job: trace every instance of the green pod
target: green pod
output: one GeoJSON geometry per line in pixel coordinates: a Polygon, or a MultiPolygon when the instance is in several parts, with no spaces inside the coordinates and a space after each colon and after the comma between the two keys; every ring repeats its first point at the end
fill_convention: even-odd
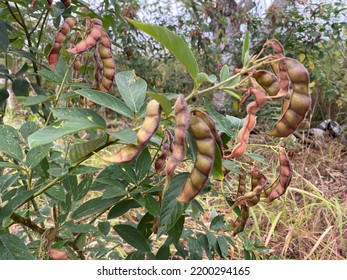
{"type": "Polygon", "coordinates": [[[190,120],[190,126],[192,135],[196,142],[196,158],[193,169],[189,177],[185,183],[180,194],[176,199],[180,202],[188,202],[192,200],[203,188],[208,178],[213,165],[215,154],[215,149],[214,138],[212,133],[209,127],[205,122],[195,115],[191,115],[190,120]]]}

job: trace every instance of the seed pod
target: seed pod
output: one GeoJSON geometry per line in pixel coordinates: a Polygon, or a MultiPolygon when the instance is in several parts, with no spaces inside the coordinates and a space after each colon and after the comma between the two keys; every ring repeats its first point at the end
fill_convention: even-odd
{"type": "Polygon", "coordinates": [[[54,69],[58,61],[59,55],[60,50],[65,39],[68,33],[70,32],[74,25],[76,25],[77,21],[75,18],[68,17],[70,18],[66,18],[64,22],[60,27],[58,31],[55,35],[54,41],[51,49],[49,54],[48,55],[48,61],[50,65],[51,68],[54,69]]]}
{"type": "Polygon", "coordinates": [[[48,252],[49,257],[53,260],[68,260],[70,259],[65,251],[60,249],[49,249],[48,252]]]}
{"type": "Polygon", "coordinates": [[[193,114],[190,118],[190,126],[192,134],[196,142],[196,158],[193,169],[189,177],[183,186],[181,194],[176,198],[180,202],[188,202],[192,200],[203,188],[208,178],[213,165],[215,154],[215,141],[211,131],[207,124],[202,120],[193,114]]]}
{"type": "Polygon", "coordinates": [[[154,165],[155,167],[156,173],[159,175],[163,168],[165,164],[166,160],[170,153],[172,153],[173,147],[173,137],[171,133],[168,129],[165,129],[164,134],[165,132],[165,138],[162,145],[161,154],[155,161],[154,165]]]}
{"type": "Polygon", "coordinates": [[[236,197],[237,198],[245,194],[246,190],[246,172],[243,171],[243,172],[239,174],[239,182],[238,189],[236,197]]]}
{"type": "Polygon", "coordinates": [[[156,131],[159,125],[160,119],[160,111],[161,113],[160,105],[157,101],[153,100],[148,103],[146,116],[142,125],[137,134],[137,145],[131,144],[128,145],[115,154],[114,156],[110,157],[101,157],[104,161],[108,162],[117,163],[125,163],[130,162],[136,158],[142,150],[147,144],[156,131]]]}
{"type": "Polygon", "coordinates": [[[289,159],[287,154],[284,148],[281,147],[279,150],[279,155],[280,173],[278,178],[277,179],[269,188],[271,191],[268,197],[269,201],[270,202],[284,194],[291,180],[293,172],[291,168],[289,159]]]}
{"type": "Polygon", "coordinates": [[[249,217],[249,207],[245,205],[241,205],[240,207],[241,212],[239,217],[237,219],[234,224],[233,231],[232,235],[235,236],[239,233],[243,231],[247,221],[249,217]]]}
{"type": "Polygon", "coordinates": [[[51,6],[53,2],[53,0],[47,0],[48,5],[51,6]]]}
{"type": "Polygon", "coordinates": [[[109,92],[110,88],[112,87],[115,74],[115,61],[114,61],[111,49],[106,47],[101,43],[99,43],[98,50],[101,61],[103,66],[102,71],[102,75],[101,80],[98,86],[98,90],[105,92],[109,92]]]}
{"type": "Polygon", "coordinates": [[[286,137],[293,133],[300,125],[304,119],[307,112],[310,108],[311,104],[311,98],[309,94],[309,75],[306,68],[301,63],[294,59],[290,58],[284,58],[283,52],[283,48],[277,40],[269,40],[266,44],[272,47],[275,53],[278,58],[283,58],[278,64],[279,74],[281,89],[277,95],[277,97],[285,97],[286,100],[282,107],[282,114],[272,130],[266,133],[270,136],[279,137],[286,137]]]}
{"type": "Polygon", "coordinates": [[[61,1],[66,8],[69,8],[71,5],[71,0],[61,0],[61,1]]]}
{"type": "Polygon", "coordinates": [[[182,161],[185,155],[185,140],[190,120],[190,116],[184,96],[180,94],[177,99],[175,103],[175,115],[176,119],[175,134],[175,139],[174,144],[173,151],[168,160],[166,164],[166,167],[164,171],[161,175],[168,175],[172,173],[181,160],[182,161]]]}
{"type": "Polygon", "coordinates": [[[256,205],[260,200],[260,195],[263,190],[264,189],[267,182],[267,180],[263,173],[260,170],[253,168],[250,173],[251,177],[251,191],[244,194],[244,195],[237,197],[236,202],[235,200],[236,205],[246,205],[250,207],[256,205]]]}
{"type": "Polygon", "coordinates": [[[196,110],[192,110],[191,113],[192,114],[198,117],[206,123],[210,129],[213,136],[219,148],[221,154],[222,156],[223,151],[223,147],[221,138],[216,128],[216,125],[214,121],[209,115],[202,111],[196,110]]]}
{"type": "Polygon", "coordinates": [[[223,158],[229,159],[241,157],[244,153],[246,149],[247,144],[251,130],[255,127],[256,123],[256,118],[255,114],[259,109],[261,107],[265,104],[266,100],[266,96],[265,92],[259,90],[252,87],[243,98],[243,100],[247,99],[251,94],[255,96],[255,101],[250,102],[247,106],[247,115],[245,119],[242,127],[238,134],[238,142],[235,146],[230,154],[223,158]]]}
{"type": "Polygon", "coordinates": [[[93,19],[92,18],[87,37],[83,40],[81,41],[73,48],[68,49],[67,51],[73,54],[76,54],[81,53],[87,50],[96,46],[97,42],[101,39],[102,35],[102,31],[103,29],[101,20],[97,19],[93,19]]]}

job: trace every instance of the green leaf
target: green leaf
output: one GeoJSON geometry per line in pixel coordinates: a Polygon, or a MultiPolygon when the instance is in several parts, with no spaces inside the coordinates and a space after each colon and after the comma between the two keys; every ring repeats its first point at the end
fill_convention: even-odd
{"type": "Polygon", "coordinates": [[[123,196],[127,194],[127,191],[124,189],[126,188],[120,181],[112,179],[113,178],[108,178],[108,179],[100,181],[98,179],[97,181],[108,185],[103,194],[103,199],[113,198],[115,197],[119,197],[123,196]]]}
{"type": "Polygon", "coordinates": [[[15,95],[18,96],[28,96],[29,92],[30,85],[28,81],[24,79],[19,78],[14,81],[12,85],[12,89],[15,95]]]}
{"type": "Polygon", "coordinates": [[[28,64],[26,63],[24,63],[21,69],[16,72],[15,76],[17,77],[25,74],[29,69],[28,64]]]}
{"type": "Polygon", "coordinates": [[[31,96],[25,99],[27,100],[20,105],[25,106],[31,106],[39,104],[49,100],[53,98],[49,96],[38,95],[36,96],[31,96]]]}
{"type": "Polygon", "coordinates": [[[219,249],[220,249],[221,257],[226,258],[227,258],[229,253],[228,250],[228,245],[225,238],[222,236],[218,236],[217,241],[219,249]]]}
{"type": "Polygon", "coordinates": [[[170,256],[170,246],[166,244],[163,244],[159,249],[157,252],[156,257],[155,255],[155,260],[168,260],[170,256]]]}
{"type": "Polygon", "coordinates": [[[230,121],[231,125],[231,127],[236,129],[238,130],[242,128],[244,121],[244,119],[241,119],[233,116],[227,115],[226,116],[229,121],[230,121]]]}
{"type": "Polygon", "coordinates": [[[140,154],[137,158],[136,161],[135,166],[137,181],[140,182],[146,178],[149,171],[150,171],[151,165],[152,160],[151,155],[147,148],[145,148],[140,154]]]}
{"type": "Polygon", "coordinates": [[[231,124],[229,120],[224,116],[216,111],[216,110],[211,103],[210,103],[206,100],[204,100],[204,104],[209,114],[214,120],[215,121],[217,130],[221,131],[226,133],[227,135],[232,136],[231,131],[231,124]]]}
{"type": "Polygon", "coordinates": [[[3,52],[7,52],[9,44],[8,30],[7,29],[6,25],[2,19],[0,22],[0,39],[1,37],[0,44],[0,50],[3,52]]]}
{"type": "Polygon", "coordinates": [[[225,216],[219,215],[215,217],[214,217],[211,222],[210,226],[210,230],[222,230],[222,229],[226,230],[227,229],[227,225],[226,227],[224,217],[225,216]]]}
{"type": "Polygon", "coordinates": [[[215,75],[210,75],[210,76],[203,72],[202,72],[198,73],[198,74],[196,78],[197,83],[200,84],[204,83],[205,82],[213,83],[216,82],[217,78],[215,75]]]}
{"type": "Polygon", "coordinates": [[[37,166],[41,161],[41,160],[47,156],[49,152],[52,145],[51,143],[48,144],[35,147],[29,150],[26,156],[26,165],[31,168],[37,166]]]}
{"type": "Polygon", "coordinates": [[[72,189],[72,193],[74,201],[78,201],[82,199],[88,192],[93,181],[93,176],[92,174],[88,174],[87,176],[83,178],[83,179],[76,187],[72,189]]]}
{"type": "Polygon", "coordinates": [[[0,89],[0,110],[8,98],[9,97],[9,93],[8,93],[7,89],[4,88],[0,89]]]}
{"type": "Polygon", "coordinates": [[[77,90],[74,92],[100,105],[110,109],[122,115],[131,118],[135,117],[132,111],[124,102],[117,98],[109,94],[105,94],[104,92],[88,89],[84,90],[77,90]]]}
{"type": "Polygon", "coordinates": [[[181,215],[173,227],[168,231],[168,235],[171,239],[173,243],[174,244],[178,243],[183,231],[184,227],[185,218],[184,215],[181,215]]]}
{"type": "Polygon", "coordinates": [[[52,198],[58,201],[65,202],[66,196],[65,192],[63,187],[59,185],[55,185],[53,186],[44,193],[51,198],[52,198]]]}
{"type": "Polygon", "coordinates": [[[221,180],[224,178],[224,174],[222,168],[222,161],[221,150],[220,152],[219,147],[215,142],[215,157],[212,169],[212,173],[213,177],[217,179],[217,180],[221,180]]]}
{"type": "Polygon", "coordinates": [[[72,222],[68,222],[63,225],[63,228],[67,228],[70,232],[75,233],[87,233],[94,232],[97,230],[95,226],[88,224],[75,224],[71,221],[72,222]]]}
{"type": "Polygon", "coordinates": [[[248,63],[250,58],[249,53],[249,47],[250,39],[249,32],[247,29],[244,36],[244,38],[242,52],[242,65],[245,67],[248,63]]]}
{"type": "Polygon", "coordinates": [[[220,77],[219,75],[220,81],[221,82],[222,82],[226,80],[229,76],[230,70],[229,72],[229,67],[226,65],[224,65],[221,70],[220,73],[220,77]]]}
{"type": "Polygon", "coordinates": [[[198,69],[198,65],[193,53],[185,41],[181,37],[177,35],[165,28],[160,26],[145,24],[134,20],[128,19],[128,21],[138,28],[145,32],[155,39],[171,52],[176,58],[179,62],[183,64],[188,72],[195,81],[197,76],[199,70],[198,69]]]}
{"type": "Polygon", "coordinates": [[[58,84],[61,84],[64,78],[57,73],[51,70],[45,69],[43,70],[38,71],[39,76],[40,76],[46,79],[47,81],[58,84]]]}
{"type": "Polygon", "coordinates": [[[116,218],[123,215],[131,209],[133,208],[137,208],[141,206],[136,200],[132,199],[128,199],[120,201],[113,206],[110,210],[107,217],[108,220],[116,218]]]}
{"type": "Polygon", "coordinates": [[[145,201],[145,207],[146,209],[152,216],[157,217],[160,215],[160,206],[159,201],[155,200],[150,194],[146,194],[144,197],[145,201]]]}
{"type": "Polygon", "coordinates": [[[102,199],[102,197],[99,197],[89,200],[80,206],[73,212],[71,218],[76,219],[90,215],[97,214],[104,211],[119,200],[119,198],[118,197],[109,199],[102,199]]]}
{"type": "Polygon", "coordinates": [[[27,141],[27,139],[29,136],[30,135],[39,129],[38,125],[35,122],[31,121],[27,121],[21,126],[19,130],[23,138],[27,141]]]}
{"type": "Polygon", "coordinates": [[[138,224],[137,229],[142,233],[145,238],[149,238],[152,233],[153,224],[154,222],[154,218],[151,214],[147,212],[147,213],[143,216],[138,224]]]}
{"type": "Polygon", "coordinates": [[[0,151],[12,158],[21,161],[23,157],[22,150],[19,141],[19,137],[17,132],[13,127],[5,125],[0,125],[0,151]]]}
{"type": "Polygon", "coordinates": [[[147,95],[153,99],[155,99],[160,105],[165,114],[165,116],[167,116],[171,113],[172,109],[172,105],[170,101],[165,95],[157,93],[149,92],[147,92],[147,95]]]}
{"type": "Polygon", "coordinates": [[[28,199],[37,191],[35,190],[29,190],[27,191],[23,191],[18,194],[12,199],[1,209],[0,214],[0,228],[2,224],[4,219],[10,217],[12,213],[28,199]]]}
{"type": "Polygon", "coordinates": [[[134,70],[127,71],[121,72],[116,74],[115,78],[117,85],[119,91],[124,101],[127,105],[132,111],[138,113],[145,100],[147,87],[147,83],[142,79],[136,76],[134,70]]]}
{"type": "Polygon", "coordinates": [[[246,153],[245,155],[251,158],[256,161],[257,161],[266,165],[270,164],[269,163],[266,158],[261,155],[254,153],[246,153]]]}
{"type": "Polygon", "coordinates": [[[108,137],[104,136],[103,137],[85,142],[81,143],[77,143],[70,146],[69,153],[69,157],[71,161],[72,164],[77,162],[83,158],[87,155],[94,151],[100,146],[106,143],[108,137]]]}
{"type": "Polygon", "coordinates": [[[121,144],[133,144],[137,145],[137,134],[134,130],[130,129],[123,129],[125,130],[121,130],[114,132],[107,132],[108,134],[117,139],[119,139],[121,144]]]}
{"type": "Polygon", "coordinates": [[[23,169],[23,167],[16,164],[10,162],[6,162],[0,161],[0,168],[6,168],[19,170],[23,169]]]}
{"type": "Polygon", "coordinates": [[[191,237],[188,239],[189,255],[188,259],[191,260],[201,260],[202,258],[202,248],[199,242],[196,238],[191,237]]]}
{"type": "Polygon", "coordinates": [[[98,228],[103,235],[106,236],[107,236],[110,230],[111,226],[109,222],[107,221],[102,221],[104,222],[99,222],[98,224],[98,228]]]}
{"type": "Polygon", "coordinates": [[[124,224],[120,224],[113,227],[114,229],[120,237],[130,245],[139,250],[145,252],[150,252],[151,250],[147,241],[147,240],[142,234],[139,230],[129,225],[124,224]]]}
{"type": "Polygon", "coordinates": [[[105,127],[106,125],[105,120],[98,114],[92,110],[91,109],[79,108],[51,108],[51,110],[54,116],[59,120],[72,120],[76,118],[85,118],[95,123],[99,126],[101,127],[105,127]]]}
{"type": "Polygon", "coordinates": [[[234,91],[227,89],[223,89],[224,93],[225,92],[230,96],[240,101],[241,101],[241,97],[236,93],[234,91]]]}
{"type": "Polygon", "coordinates": [[[18,237],[12,234],[6,232],[2,234],[0,234],[0,260],[34,260],[34,257],[30,252],[28,248],[22,240],[18,237]]]}
{"type": "Polygon", "coordinates": [[[35,132],[28,137],[29,146],[32,148],[42,145],[50,143],[64,136],[78,132],[82,130],[95,129],[105,129],[105,126],[101,126],[101,125],[95,122],[95,120],[86,118],[76,118],[68,120],[60,120],[50,125],[35,132]]]}
{"type": "Polygon", "coordinates": [[[226,160],[222,160],[222,163],[225,168],[230,171],[235,173],[240,174],[241,172],[238,166],[232,161],[226,160]]]}
{"type": "Polygon", "coordinates": [[[183,186],[189,174],[187,173],[181,173],[173,178],[170,187],[166,191],[163,198],[162,203],[159,226],[158,231],[158,237],[170,230],[176,223],[185,210],[188,204],[179,203],[176,198],[180,193],[183,186]]]}

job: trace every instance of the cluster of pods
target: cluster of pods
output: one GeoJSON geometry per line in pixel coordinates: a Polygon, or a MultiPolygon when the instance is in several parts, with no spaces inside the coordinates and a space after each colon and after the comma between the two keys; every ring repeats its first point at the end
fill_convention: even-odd
{"type": "MultiPolygon", "coordinates": [[[[251,86],[243,97],[241,103],[253,96],[255,100],[248,103],[247,108],[247,115],[237,137],[237,143],[229,154],[225,154],[220,134],[218,133],[214,120],[207,114],[200,110],[189,110],[184,95],[178,95],[174,105],[175,127],[173,133],[168,129],[164,129],[164,137],[160,153],[155,160],[154,165],[157,175],[171,178],[177,166],[185,157],[186,138],[189,130],[195,142],[196,152],[194,165],[177,198],[178,202],[187,203],[194,199],[204,187],[210,175],[214,163],[216,152],[224,159],[233,159],[241,157],[245,153],[250,133],[256,124],[256,112],[269,100],[282,100],[282,114],[271,131],[267,132],[268,136],[279,137],[286,137],[293,133],[303,121],[311,103],[309,92],[309,76],[307,71],[301,63],[291,58],[285,57],[283,48],[277,40],[268,40],[263,48],[272,47],[274,54],[274,59],[271,65],[272,71],[256,70],[250,73],[251,86]]],[[[266,197],[270,202],[284,194],[291,180],[293,173],[288,156],[284,148],[279,147],[279,174],[274,183],[268,186],[266,177],[261,171],[253,167],[249,172],[243,170],[239,177],[239,185],[234,205],[240,207],[241,213],[234,225],[233,235],[243,231],[249,215],[249,208],[257,204],[261,197],[266,197]],[[246,178],[249,174],[251,178],[251,191],[246,191],[246,178]]],[[[86,19],[87,34],[83,40],[67,49],[71,54],[79,54],[94,48],[94,60],[95,64],[94,81],[94,88],[107,93],[112,86],[115,73],[115,63],[112,55],[111,42],[99,19],[86,19]]],[[[137,143],[127,145],[111,157],[102,157],[103,161],[115,163],[127,163],[133,161],[147,145],[154,134],[158,130],[161,118],[161,105],[155,100],[151,100],[147,105],[147,111],[143,122],[137,133],[137,143]]],[[[53,70],[58,61],[59,53],[66,36],[77,23],[75,18],[66,18],[56,34],[52,48],[48,56],[49,65],[53,70]]]]}
{"type": "MultiPolygon", "coordinates": [[[[86,24],[87,34],[84,39],[67,49],[68,52],[74,54],[79,54],[91,49],[94,49],[93,57],[95,66],[94,69],[94,79],[93,86],[94,88],[103,92],[109,92],[113,84],[115,73],[115,63],[112,52],[112,44],[105,29],[103,28],[102,21],[98,19],[92,19],[86,18],[86,24]]],[[[53,44],[48,56],[48,62],[53,70],[58,62],[60,50],[67,36],[77,23],[76,19],[68,16],[64,21],[55,35],[53,44]]],[[[78,71],[80,64],[78,60],[74,60],[74,70],[78,71]]],[[[69,45],[73,45],[75,38],[78,33],[76,32],[70,40],[69,45]]]]}

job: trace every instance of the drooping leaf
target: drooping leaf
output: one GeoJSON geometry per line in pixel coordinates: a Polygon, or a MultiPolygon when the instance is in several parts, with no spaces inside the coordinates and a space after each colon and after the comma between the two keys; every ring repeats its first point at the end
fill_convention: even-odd
{"type": "Polygon", "coordinates": [[[187,205],[183,203],[179,203],[176,198],[180,193],[183,186],[188,176],[188,173],[181,173],[173,178],[170,187],[166,191],[163,198],[162,203],[158,232],[158,236],[160,236],[171,229],[176,223],[179,219],[182,214],[185,210],[187,205]]]}
{"type": "Polygon", "coordinates": [[[42,70],[38,71],[38,74],[42,77],[46,79],[47,81],[58,84],[61,84],[63,80],[63,77],[58,74],[54,71],[47,69],[42,70]]]}
{"type": "Polygon", "coordinates": [[[34,260],[34,257],[30,252],[28,248],[25,244],[20,238],[15,235],[6,232],[1,234],[0,235],[0,260],[34,260]]]}
{"type": "Polygon", "coordinates": [[[102,197],[99,197],[89,200],[80,206],[72,213],[72,217],[73,219],[77,219],[86,216],[99,213],[102,212],[118,201],[119,199],[118,197],[109,199],[102,199],[102,197]]]}
{"type": "Polygon", "coordinates": [[[13,127],[6,125],[0,125],[0,151],[12,158],[21,161],[23,157],[22,150],[19,141],[19,137],[17,132],[13,127]]]}
{"type": "Polygon", "coordinates": [[[172,228],[168,231],[168,235],[171,239],[173,244],[174,244],[178,243],[183,231],[184,227],[185,218],[182,214],[172,228]]]}
{"type": "Polygon", "coordinates": [[[226,239],[222,236],[218,236],[217,240],[218,246],[220,250],[220,256],[224,258],[227,258],[229,253],[228,250],[228,245],[226,239]]]}
{"type": "Polygon", "coordinates": [[[191,260],[201,260],[202,258],[202,248],[199,243],[199,241],[195,238],[191,237],[188,239],[189,255],[188,259],[191,260]]]}
{"type": "Polygon", "coordinates": [[[137,158],[136,161],[135,166],[137,181],[140,182],[147,177],[147,175],[151,167],[151,159],[152,161],[151,155],[147,148],[143,150],[137,158]]]}
{"type": "Polygon", "coordinates": [[[42,145],[50,143],[64,136],[71,134],[76,133],[82,130],[95,129],[105,129],[105,125],[101,125],[95,122],[95,120],[86,118],[79,118],[75,117],[77,118],[66,120],[60,120],[50,125],[35,132],[28,137],[29,146],[32,148],[42,145]]]}
{"type": "Polygon", "coordinates": [[[19,130],[23,138],[24,138],[26,141],[29,136],[30,135],[39,129],[38,125],[35,122],[31,121],[27,121],[21,126],[19,130]]]}
{"type": "Polygon", "coordinates": [[[158,217],[160,214],[160,206],[159,201],[155,200],[150,194],[146,194],[144,197],[145,203],[145,207],[148,212],[155,217],[158,217]]]}
{"type": "Polygon", "coordinates": [[[155,39],[171,52],[175,56],[178,61],[184,65],[187,71],[195,81],[199,71],[197,62],[191,50],[188,46],[186,42],[181,37],[177,35],[165,28],[160,26],[145,24],[134,20],[128,19],[128,21],[138,28],[145,32],[155,39]]]}
{"type": "Polygon", "coordinates": [[[124,101],[131,110],[136,113],[139,111],[145,100],[147,87],[147,83],[142,79],[136,76],[134,70],[127,71],[121,72],[116,74],[115,78],[117,85],[119,91],[124,101]]]}
{"type": "Polygon", "coordinates": [[[129,118],[133,118],[135,116],[134,115],[131,109],[122,101],[114,96],[110,95],[111,94],[106,94],[103,92],[90,89],[87,89],[83,90],[77,90],[74,92],[94,102],[95,103],[110,109],[117,113],[118,113],[129,118]]]}
{"type": "Polygon", "coordinates": [[[104,136],[103,137],[80,143],[77,143],[70,146],[69,151],[69,157],[71,161],[71,163],[76,163],[87,155],[94,151],[100,146],[106,143],[108,137],[104,136]]]}
{"type": "Polygon", "coordinates": [[[30,85],[28,81],[24,79],[19,78],[15,80],[14,81],[12,85],[12,89],[15,95],[18,96],[28,96],[29,92],[30,85]]]}
{"type": "Polygon", "coordinates": [[[120,237],[130,245],[139,250],[145,252],[150,252],[151,250],[147,240],[142,234],[139,230],[129,225],[124,224],[120,224],[113,227],[114,229],[120,237]]]}

